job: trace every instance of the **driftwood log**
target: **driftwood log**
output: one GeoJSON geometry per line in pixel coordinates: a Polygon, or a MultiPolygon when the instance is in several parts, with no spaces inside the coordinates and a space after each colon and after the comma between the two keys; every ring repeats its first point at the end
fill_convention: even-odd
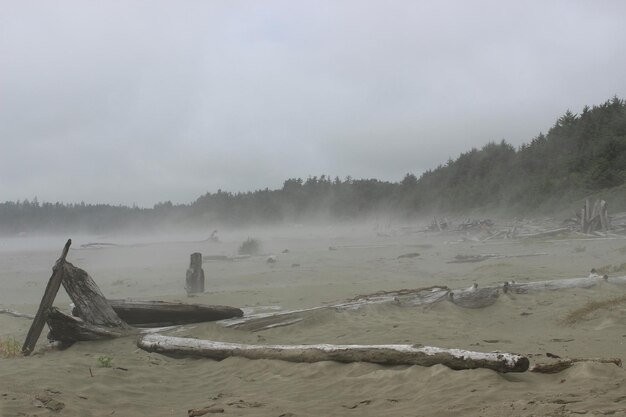
{"type": "Polygon", "coordinates": [[[375,304],[393,304],[401,306],[413,306],[426,305],[447,299],[459,307],[470,308],[480,308],[490,306],[496,302],[500,293],[512,293],[523,294],[538,291],[570,289],[575,288],[590,288],[603,283],[618,285],[626,285],[626,277],[607,277],[593,274],[588,277],[521,283],[511,281],[495,286],[480,288],[475,285],[465,290],[451,290],[444,286],[438,286],[409,290],[386,291],[373,294],[360,296],[342,303],[308,308],[304,309],[247,315],[243,317],[219,321],[220,325],[227,327],[256,332],[287,326],[301,322],[312,313],[325,310],[353,310],[375,304]]]}
{"type": "Polygon", "coordinates": [[[153,334],[141,337],[137,343],[138,347],[149,352],[155,352],[177,357],[203,357],[219,360],[234,356],[252,359],[272,359],[303,363],[310,363],[324,361],[334,361],[346,363],[355,362],[367,362],[385,365],[413,365],[428,366],[442,364],[456,370],[465,369],[486,368],[501,372],[525,372],[529,366],[529,359],[523,356],[507,353],[487,353],[468,351],[457,349],[445,349],[434,347],[419,347],[415,345],[330,345],[326,344],[312,345],[249,345],[185,338],[171,337],[153,334]]]}
{"type": "Polygon", "coordinates": [[[34,315],[25,313],[21,313],[17,311],[9,309],[1,308],[0,309],[0,314],[6,314],[15,317],[19,318],[34,319],[35,317],[34,315]]]}
{"type": "Polygon", "coordinates": [[[574,288],[590,288],[609,280],[598,275],[581,278],[575,278],[555,280],[542,281],[522,283],[518,283],[513,281],[505,283],[503,287],[505,292],[511,292],[520,294],[538,291],[567,289],[574,288]]]}
{"type": "Polygon", "coordinates": [[[467,290],[450,291],[448,295],[451,302],[459,306],[467,308],[483,308],[491,305],[495,303],[499,297],[500,289],[499,287],[492,287],[478,288],[477,284],[475,284],[467,290]]]}
{"type": "Polygon", "coordinates": [[[413,306],[430,304],[438,301],[446,297],[449,291],[444,285],[424,288],[399,290],[395,291],[384,291],[368,295],[362,295],[341,303],[295,310],[256,314],[237,318],[220,321],[222,326],[256,332],[286,326],[300,322],[311,313],[327,310],[356,310],[368,305],[392,303],[399,305],[408,305],[413,306]]]}
{"type": "Polygon", "coordinates": [[[568,228],[560,228],[556,229],[544,231],[533,233],[521,234],[517,234],[516,237],[519,238],[540,238],[553,236],[571,232],[572,231],[568,228]]]}
{"type": "Polygon", "coordinates": [[[558,361],[547,363],[536,363],[528,370],[531,372],[549,374],[559,373],[569,368],[579,362],[590,362],[608,364],[613,364],[619,367],[622,367],[622,360],[618,358],[558,358],[558,361]]]}
{"type": "Polygon", "coordinates": [[[238,308],[228,306],[189,304],[159,301],[106,300],[121,319],[127,323],[139,327],[158,327],[223,320],[243,316],[243,311],[238,308]]]}

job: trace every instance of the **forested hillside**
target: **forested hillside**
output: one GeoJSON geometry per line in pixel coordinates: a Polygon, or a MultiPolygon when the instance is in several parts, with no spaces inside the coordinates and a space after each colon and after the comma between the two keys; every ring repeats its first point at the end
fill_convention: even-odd
{"type": "Polygon", "coordinates": [[[437,212],[453,214],[476,209],[508,209],[512,213],[526,213],[551,207],[564,206],[586,195],[624,185],[626,181],[626,103],[616,97],[600,105],[585,108],[578,114],[567,111],[545,135],[541,134],[517,149],[504,141],[468,151],[457,158],[424,173],[419,178],[409,173],[400,182],[389,182],[372,179],[332,178],[328,176],[288,179],[280,190],[266,189],[243,193],[218,192],[205,194],[190,204],[174,205],[170,202],[160,203],[149,209],[133,207],[81,204],[42,203],[27,200],[0,204],[0,234],[14,234],[36,232],[63,232],[80,230],[97,233],[119,230],[148,230],[160,228],[165,224],[183,226],[244,225],[280,221],[299,222],[327,219],[345,220],[363,218],[383,211],[406,217],[437,212]]]}

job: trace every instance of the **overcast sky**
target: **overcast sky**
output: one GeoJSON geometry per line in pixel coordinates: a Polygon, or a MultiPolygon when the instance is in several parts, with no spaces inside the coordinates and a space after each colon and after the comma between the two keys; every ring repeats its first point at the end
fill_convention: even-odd
{"type": "Polygon", "coordinates": [[[0,0],[0,201],[37,198],[41,201],[152,205],[161,200],[187,204],[206,192],[280,188],[286,178],[323,174],[398,181],[408,172],[418,174],[472,148],[503,139],[517,146],[548,130],[568,108],[578,113],[585,104],[596,105],[615,95],[626,98],[626,1],[372,1],[366,0],[344,1],[179,1],[48,1],[0,0]]]}

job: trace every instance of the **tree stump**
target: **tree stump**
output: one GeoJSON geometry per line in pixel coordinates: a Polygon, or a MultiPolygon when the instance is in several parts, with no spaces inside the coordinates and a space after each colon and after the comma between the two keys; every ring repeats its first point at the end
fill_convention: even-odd
{"type": "Polygon", "coordinates": [[[204,283],[205,281],[204,272],[202,268],[202,253],[194,253],[190,255],[190,265],[186,272],[186,290],[188,294],[200,293],[204,293],[204,283]]]}

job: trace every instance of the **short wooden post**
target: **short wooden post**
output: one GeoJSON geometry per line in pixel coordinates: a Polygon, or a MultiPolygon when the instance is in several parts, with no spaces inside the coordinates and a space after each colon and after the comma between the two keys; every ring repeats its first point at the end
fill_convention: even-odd
{"type": "Polygon", "coordinates": [[[204,280],[205,282],[204,272],[202,268],[202,253],[194,253],[190,255],[190,265],[186,272],[186,290],[188,294],[199,293],[204,293],[204,280]]]}

